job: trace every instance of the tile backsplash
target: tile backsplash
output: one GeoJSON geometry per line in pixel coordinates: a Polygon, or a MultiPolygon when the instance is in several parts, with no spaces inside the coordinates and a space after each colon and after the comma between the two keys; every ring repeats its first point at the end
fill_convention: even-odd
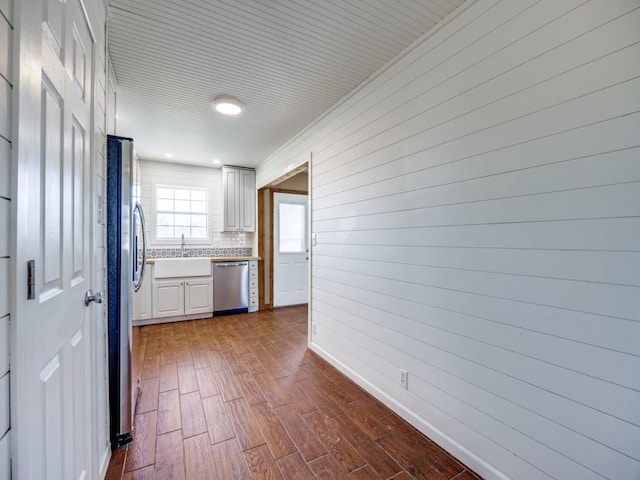
{"type": "MultiPolygon", "coordinates": [[[[184,257],[223,257],[252,256],[253,233],[247,232],[214,232],[212,235],[213,246],[185,246],[184,253],[184,257]]],[[[148,258],[165,258],[182,257],[182,248],[173,246],[169,247],[159,247],[153,246],[148,248],[147,253],[148,258]]]]}
{"type": "MultiPolygon", "coordinates": [[[[221,247],[206,247],[202,248],[196,247],[185,247],[184,252],[184,257],[227,257],[248,256],[252,256],[252,248],[248,247],[231,248],[221,247]]],[[[147,251],[147,258],[162,258],[183,257],[181,248],[170,247],[172,248],[149,248],[147,251]]]]}
{"type": "MultiPolygon", "coordinates": [[[[254,236],[254,232],[214,232],[212,235],[212,246],[201,245],[191,246],[189,245],[185,246],[185,256],[195,257],[196,256],[251,256],[254,236]]],[[[182,256],[182,249],[178,246],[162,246],[153,244],[148,247],[147,252],[148,258],[179,257],[182,256]]]]}
{"type": "Polygon", "coordinates": [[[254,232],[212,232],[212,246],[227,248],[241,248],[252,247],[254,236],[254,232]]]}

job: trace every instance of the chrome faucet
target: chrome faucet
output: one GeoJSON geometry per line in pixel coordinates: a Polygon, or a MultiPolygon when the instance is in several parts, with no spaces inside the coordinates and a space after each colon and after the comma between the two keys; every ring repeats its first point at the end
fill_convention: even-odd
{"type": "Polygon", "coordinates": [[[186,252],[185,251],[185,238],[184,233],[182,233],[181,238],[181,253],[182,257],[184,257],[186,252]]]}

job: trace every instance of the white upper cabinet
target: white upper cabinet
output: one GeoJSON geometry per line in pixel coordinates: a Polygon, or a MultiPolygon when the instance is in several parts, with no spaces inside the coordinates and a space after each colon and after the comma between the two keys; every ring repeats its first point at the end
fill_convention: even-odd
{"type": "Polygon", "coordinates": [[[256,223],[256,209],[255,170],[236,167],[222,166],[223,203],[223,231],[233,231],[254,232],[256,223]]]}

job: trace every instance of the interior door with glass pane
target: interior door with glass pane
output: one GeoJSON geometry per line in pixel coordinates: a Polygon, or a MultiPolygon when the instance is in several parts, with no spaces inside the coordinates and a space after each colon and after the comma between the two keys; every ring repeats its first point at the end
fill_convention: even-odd
{"type": "Polygon", "coordinates": [[[274,307],[302,304],[308,302],[308,261],[307,224],[307,212],[308,196],[303,194],[274,193],[274,200],[274,292],[274,307]]]}

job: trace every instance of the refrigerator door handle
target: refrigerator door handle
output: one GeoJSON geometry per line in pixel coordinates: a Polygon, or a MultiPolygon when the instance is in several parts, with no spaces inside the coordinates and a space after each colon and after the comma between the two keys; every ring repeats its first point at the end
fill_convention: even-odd
{"type": "MultiPolygon", "coordinates": [[[[147,243],[146,234],[146,230],[144,214],[141,206],[139,202],[136,202],[134,209],[138,216],[140,220],[140,227],[142,234],[142,260],[139,273],[139,277],[138,281],[134,285],[134,291],[137,292],[141,288],[146,268],[147,243]]],[[[137,242],[136,240],[135,263],[137,268],[137,242]]],[[[137,232],[134,233],[137,235],[137,232]]]]}

